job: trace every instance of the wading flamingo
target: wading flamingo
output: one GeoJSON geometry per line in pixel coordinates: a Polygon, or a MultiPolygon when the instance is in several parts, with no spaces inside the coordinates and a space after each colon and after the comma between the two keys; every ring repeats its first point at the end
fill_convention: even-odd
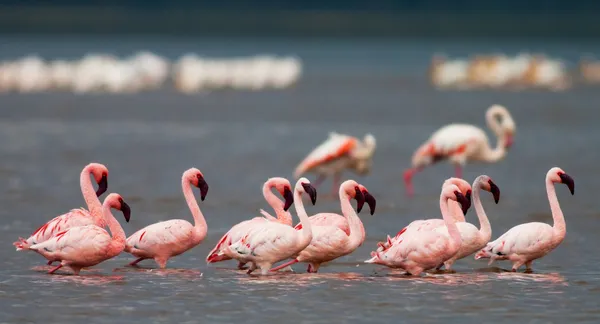
{"type": "Polygon", "coordinates": [[[239,241],[235,242],[222,252],[239,261],[244,263],[251,262],[252,266],[248,271],[248,275],[258,268],[262,275],[266,275],[273,264],[287,259],[295,255],[307,247],[310,243],[312,239],[312,228],[303,204],[301,195],[305,193],[309,195],[313,206],[316,202],[317,196],[316,190],[306,178],[302,177],[296,182],[294,193],[294,203],[297,214],[303,226],[302,230],[298,231],[290,226],[275,222],[264,222],[261,227],[247,234],[239,241]]]}
{"type": "Polygon", "coordinates": [[[290,261],[272,269],[271,271],[276,271],[298,262],[302,262],[309,263],[307,272],[311,273],[316,273],[322,263],[328,262],[351,253],[359,247],[364,241],[365,237],[365,233],[363,225],[360,219],[354,211],[349,200],[354,199],[358,202],[356,210],[359,214],[366,200],[369,205],[372,216],[375,210],[376,202],[375,198],[371,195],[365,187],[352,180],[347,180],[340,185],[339,194],[342,212],[347,219],[347,224],[349,224],[350,232],[346,232],[335,225],[316,225],[312,223],[312,229],[313,237],[309,245],[299,253],[290,261]]]}
{"type": "Polygon", "coordinates": [[[119,223],[112,214],[111,209],[112,208],[122,211],[126,221],[129,222],[130,216],[130,208],[119,194],[112,193],[107,196],[103,205],[103,214],[105,222],[108,226],[111,232],[112,236],[102,227],[95,225],[88,225],[76,227],[72,227],[62,232],[58,233],[50,239],[38,244],[32,245],[30,249],[36,251],[45,257],[50,260],[60,260],[60,264],[47,273],[51,274],[64,266],[69,267],[77,276],[82,268],[96,265],[104,261],[119,255],[125,246],[125,234],[123,229],[119,223]]]}
{"type": "Polygon", "coordinates": [[[413,232],[415,233],[405,236],[386,250],[381,252],[372,252],[372,258],[364,262],[384,265],[394,268],[402,268],[409,274],[414,275],[418,275],[423,271],[435,268],[448,259],[455,255],[461,245],[461,237],[454,219],[450,214],[448,207],[448,200],[458,201],[464,207],[468,203],[467,199],[462,195],[459,188],[456,185],[450,184],[443,187],[440,197],[440,206],[443,217],[451,237],[432,231],[413,232]]]}
{"type": "Polygon", "coordinates": [[[412,176],[427,166],[443,160],[449,160],[455,167],[456,178],[462,178],[462,169],[468,161],[477,161],[491,163],[501,160],[506,155],[507,149],[512,145],[516,126],[509,112],[505,107],[498,105],[493,105],[486,111],[486,119],[488,126],[498,138],[496,148],[491,148],[486,134],[481,128],[467,124],[451,124],[441,128],[431,135],[429,139],[417,149],[412,158],[412,168],[405,170],[404,177],[407,193],[411,197],[414,193],[412,182],[412,176]]]}
{"type": "MultiPolygon", "coordinates": [[[[408,235],[415,231],[423,231],[432,230],[437,227],[445,225],[445,221],[440,218],[432,218],[434,219],[420,220],[416,220],[412,222],[407,226],[402,229],[392,238],[388,235],[386,242],[377,242],[378,247],[376,251],[381,252],[388,248],[397,241],[401,240],[404,235],[408,235]]],[[[464,209],[458,202],[450,200],[448,203],[450,211],[456,222],[465,222],[465,216],[471,205],[471,193],[472,195],[471,185],[463,179],[452,177],[445,181],[442,186],[443,187],[449,184],[454,184],[459,188],[461,193],[465,196],[468,202],[464,209]]]]}
{"type": "MultiPolygon", "coordinates": [[[[80,175],[80,185],[83,196],[89,211],[82,208],[78,209],[73,209],[69,212],[54,218],[38,228],[27,240],[19,236],[19,240],[12,244],[16,247],[16,251],[29,250],[32,245],[38,244],[44,242],[59,233],[72,227],[84,226],[93,224],[104,227],[104,219],[102,213],[102,206],[98,197],[104,193],[107,189],[108,170],[104,165],[97,163],[91,163],[84,167],[80,175]],[[95,193],[90,177],[91,173],[98,185],[97,191],[95,193]]],[[[48,266],[54,261],[50,260],[48,266]]]]}
{"type": "Polygon", "coordinates": [[[194,226],[185,220],[176,219],[159,222],[148,226],[138,231],[127,238],[125,251],[138,258],[130,263],[129,266],[134,266],[139,262],[146,259],[154,259],[161,269],[165,268],[169,258],[179,255],[191,249],[201,243],[207,235],[207,224],[195,198],[191,186],[193,185],[199,188],[201,193],[201,199],[203,202],[209,188],[202,173],[196,168],[191,168],[183,173],[182,180],[182,188],[186,201],[194,219],[194,226]]]}
{"type": "MultiPolygon", "coordinates": [[[[287,179],[279,177],[271,177],[263,184],[263,194],[265,199],[275,212],[277,219],[261,209],[261,212],[265,217],[255,217],[252,219],[243,221],[234,226],[221,238],[217,244],[209,253],[206,259],[207,263],[214,263],[232,259],[228,256],[219,253],[233,243],[238,241],[247,234],[249,230],[255,226],[260,226],[261,223],[267,221],[273,221],[292,226],[292,216],[288,210],[291,206],[294,198],[291,189],[291,184],[287,179]],[[272,191],[273,187],[284,197],[285,201],[280,200],[272,191]]],[[[239,262],[238,269],[243,269],[245,263],[239,262]]]]}
{"type": "MultiPolygon", "coordinates": [[[[473,197],[475,210],[480,224],[480,229],[468,222],[455,222],[460,233],[462,241],[461,245],[457,253],[438,267],[439,270],[443,265],[449,271],[454,262],[474,253],[485,247],[491,238],[492,231],[490,223],[481,203],[480,193],[481,189],[492,193],[496,204],[497,204],[500,198],[500,190],[488,175],[480,175],[473,181],[473,197]]],[[[447,226],[443,225],[433,230],[449,237],[447,226]]]]}
{"type": "Polygon", "coordinates": [[[533,261],[544,256],[554,249],[564,240],[566,233],[566,225],[563,214],[558,201],[554,185],[554,183],[563,183],[568,187],[572,195],[574,194],[574,180],[559,167],[554,167],[548,171],[545,179],[546,189],[554,224],[553,227],[546,223],[536,222],[532,222],[518,225],[512,228],[493,242],[489,242],[485,248],[484,248],[475,255],[475,259],[490,258],[489,266],[496,260],[509,260],[513,263],[511,271],[516,272],[521,265],[525,265],[527,270],[531,271],[531,266],[533,261]]]}
{"type": "Polygon", "coordinates": [[[342,172],[346,169],[352,170],[359,175],[365,175],[370,172],[372,161],[376,146],[376,142],[375,137],[371,134],[366,134],[362,142],[356,137],[340,134],[335,132],[331,132],[328,139],[313,150],[296,168],[294,174],[295,179],[310,171],[319,175],[313,186],[317,187],[324,181],[326,177],[333,175],[332,195],[335,195],[342,172]]]}

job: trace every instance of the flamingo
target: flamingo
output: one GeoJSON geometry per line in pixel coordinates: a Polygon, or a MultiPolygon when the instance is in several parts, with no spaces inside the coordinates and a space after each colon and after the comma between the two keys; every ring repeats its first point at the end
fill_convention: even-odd
{"type": "MultiPolygon", "coordinates": [[[[255,217],[252,219],[243,221],[234,226],[221,238],[217,244],[209,253],[206,259],[207,263],[214,263],[232,259],[226,255],[219,255],[221,251],[240,239],[254,226],[259,226],[266,221],[273,221],[292,226],[292,217],[288,210],[293,202],[293,196],[290,183],[287,179],[279,177],[271,177],[263,184],[263,194],[265,199],[275,212],[277,218],[272,216],[264,210],[260,210],[264,217],[255,217]],[[281,201],[272,191],[273,187],[284,197],[285,201],[281,201]]],[[[245,263],[239,262],[238,269],[242,270],[245,263]]]]}
{"type": "Polygon", "coordinates": [[[412,176],[427,166],[446,159],[455,165],[455,174],[456,178],[462,178],[462,169],[468,161],[478,161],[490,163],[496,162],[505,157],[508,148],[512,145],[516,126],[509,112],[505,107],[498,105],[493,105],[486,111],[486,119],[488,126],[498,137],[497,145],[495,149],[490,148],[488,137],[482,129],[473,125],[465,124],[451,124],[441,128],[431,135],[429,139],[417,149],[412,158],[412,167],[404,171],[404,178],[408,195],[412,196],[414,192],[412,184],[412,176]]]}
{"type": "Polygon", "coordinates": [[[335,132],[331,132],[328,139],[313,150],[296,168],[294,174],[296,180],[305,173],[310,172],[318,173],[318,177],[314,185],[316,188],[324,181],[327,176],[334,175],[332,191],[332,195],[335,194],[342,172],[346,169],[350,169],[359,175],[365,175],[369,173],[371,168],[371,161],[375,151],[376,145],[375,137],[371,134],[366,134],[363,141],[351,136],[340,134],[335,132]]]}
{"type": "Polygon", "coordinates": [[[574,194],[574,180],[559,167],[553,167],[548,171],[545,179],[546,189],[554,224],[551,227],[549,224],[538,222],[533,222],[517,225],[509,230],[494,241],[489,243],[475,255],[475,259],[490,258],[489,266],[496,260],[510,260],[512,263],[512,271],[515,272],[524,264],[527,271],[531,271],[532,262],[544,256],[557,247],[564,239],[566,235],[566,225],[563,213],[560,207],[555,190],[554,183],[563,183],[568,187],[572,195],[574,194]]]}
{"type": "Polygon", "coordinates": [[[297,254],[308,246],[312,239],[312,228],[303,204],[301,195],[305,193],[309,195],[313,206],[316,202],[317,194],[316,190],[306,178],[302,177],[296,182],[294,193],[294,204],[300,221],[304,226],[299,232],[290,226],[276,222],[264,222],[260,227],[246,234],[243,238],[232,244],[228,248],[221,252],[241,262],[249,262],[253,263],[247,273],[249,274],[258,268],[262,275],[266,275],[273,264],[289,258],[297,254]]]}
{"type": "Polygon", "coordinates": [[[193,185],[199,188],[201,193],[201,200],[204,201],[209,188],[202,173],[196,168],[191,168],[183,173],[181,183],[184,196],[194,219],[194,225],[185,220],[175,219],[164,221],[149,225],[139,230],[126,239],[125,251],[138,258],[130,263],[129,266],[134,266],[141,261],[147,259],[154,259],[161,269],[165,268],[169,258],[179,255],[191,249],[201,243],[207,235],[207,224],[195,198],[191,186],[193,185]]]}
{"type": "MultiPolygon", "coordinates": [[[[386,242],[378,242],[377,252],[382,252],[398,241],[402,239],[403,235],[408,235],[415,231],[425,231],[432,230],[440,226],[444,226],[445,222],[442,218],[434,218],[433,219],[421,220],[416,220],[412,222],[407,226],[402,229],[392,238],[388,235],[386,242]]],[[[453,177],[448,179],[443,183],[443,187],[449,184],[454,184],[459,188],[461,193],[465,196],[468,202],[464,210],[458,202],[452,201],[448,202],[451,213],[457,223],[461,222],[465,222],[465,217],[464,217],[471,205],[471,185],[463,179],[453,177]]]]}
{"type": "MultiPolygon", "coordinates": [[[[74,209],[64,214],[57,216],[38,228],[27,240],[19,236],[19,240],[13,243],[17,251],[28,251],[32,245],[38,244],[46,241],[53,237],[57,234],[72,227],[90,225],[94,224],[103,227],[104,225],[104,219],[102,215],[102,206],[98,198],[107,190],[108,184],[107,185],[108,169],[104,165],[97,163],[90,163],[83,168],[80,175],[80,185],[83,196],[89,211],[82,208],[78,209],[74,209]],[[90,177],[91,173],[98,185],[97,191],[95,193],[90,177]]],[[[49,260],[48,265],[52,264],[53,260],[49,260]]]]}
{"type": "MultiPolygon", "coordinates": [[[[480,225],[480,229],[468,222],[456,222],[462,241],[461,245],[457,253],[452,257],[444,262],[442,266],[445,266],[446,270],[450,270],[453,263],[480,250],[488,243],[491,238],[492,231],[490,223],[481,203],[480,194],[481,189],[492,193],[495,203],[498,203],[500,196],[500,191],[498,187],[488,175],[480,175],[473,181],[473,199],[476,212],[480,225]]],[[[449,236],[448,230],[446,226],[442,225],[433,230],[443,234],[449,236]]],[[[442,267],[441,263],[438,269],[442,267]]]]}
{"type": "Polygon", "coordinates": [[[52,274],[64,266],[69,267],[77,276],[82,268],[94,266],[104,261],[114,257],[121,253],[125,246],[125,234],[123,229],[112,214],[111,209],[112,208],[122,211],[126,221],[129,222],[130,216],[130,208],[119,194],[112,193],[107,196],[103,205],[103,216],[112,234],[112,236],[102,227],[94,224],[70,228],[57,234],[50,239],[40,243],[33,245],[29,248],[41,254],[49,260],[61,260],[60,264],[47,273],[52,274]]]}
{"type": "Polygon", "coordinates": [[[436,267],[456,254],[461,245],[461,237],[457,227],[455,221],[449,211],[448,204],[448,200],[453,200],[459,202],[464,207],[468,204],[468,200],[462,194],[457,185],[449,184],[442,188],[440,199],[440,205],[443,218],[450,234],[449,237],[434,231],[430,231],[414,232],[410,235],[405,236],[386,250],[381,252],[372,252],[372,258],[364,262],[384,265],[394,268],[402,268],[409,274],[414,275],[418,275],[422,272],[436,267]]]}
{"type": "MultiPolygon", "coordinates": [[[[329,225],[315,225],[310,219],[315,217],[309,218],[312,228],[313,237],[309,245],[299,253],[290,261],[270,270],[276,271],[298,262],[304,262],[309,263],[307,272],[311,273],[316,273],[322,263],[328,262],[351,253],[359,247],[364,241],[365,237],[365,233],[363,225],[356,213],[357,211],[359,214],[366,200],[369,205],[372,216],[375,210],[376,202],[375,198],[371,195],[365,187],[352,180],[347,180],[340,185],[339,194],[342,212],[346,218],[346,223],[350,230],[350,233],[345,231],[335,224],[329,225]],[[353,211],[350,201],[353,197],[357,202],[356,212],[353,211]]],[[[296,230],[300,231],[302,227],[296,230]]]]}

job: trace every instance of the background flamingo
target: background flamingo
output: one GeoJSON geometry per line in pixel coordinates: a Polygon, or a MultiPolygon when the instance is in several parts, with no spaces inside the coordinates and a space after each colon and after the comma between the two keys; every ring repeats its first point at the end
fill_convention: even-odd
{"type": "MultiPolygon", "coordinates": [[[[56,235],[56,234],[72,227],[82,226],[94,224],[99,226],[104,227],[104,218],[102,214],[102,206],[98,198],[101,195],[107,190],[107,184],[108,170],[104,165],[97,163],[90,163],[83,168],[80,175],[80,187],[85,201],[89,211],[82,208],[78,209],[73,209],[69,212],[54,218],[38,228],[27,240],[19,236],[19,240],[13,243],[17,251],[25,250],[29,250],[32,245],[42,243],[56,235]],[[90,177],[91,173],[98,185],[98,189],[95,193],[90,177]]],[[[54,261],[49,260],[48,266],[54,261]]]]}
{"type": "Polygon", "coordinates": [[[386,250],[381,252],[372,252],[372,258],[364,262],[385,265],[389,267],[400,268],[404,269],[408,274],[417,275],[426,270],[434,268],[454,255],[460,247],[461,243],[461,238],[454,219],[450,213],[447,202],[449,200],[458,201],[462,206],[466,206],[467,200],[456,185],[450,184],[443,187],[440,197],[440,206],[443,218],[450,234],[449,237],[434,231],[430,231],[414,232],[410,235],[406,235],[399,241],[386,250]]]}
{"type": "Polygon", "coordinates": [[[334,225],[316,225],[311,222],[313,237],[309,245],[303,250],[291,261],[270,270],[275,271],[298,262],[304,262],[309,263],[307,271],[316,273],[322,263],[328,262],[351,253],[355,250],[364,242],[365,236],[364,227],[360,219],[351,207],[350,199],[356,199],[357,203],[356,210],[359,214],[365,201],[369,204],[372,216],[376,205],[376,200],[368,191],[365,187],[352,180],[348,180],[340,185],[339,194],[342,212],[351,231],[347,232],[334,225]]]}
{"type": "MultiPolygon", "coordinates": [[[[290,226],[292,225],[292,217],[288,210],[293,202],[293,196],[290,183],[287,179],[279,177],[271,177],[263,184],[263,194],[265,199],[275,212],[277,219],[261,209],[261,212],[265,217],[255,217],[252,219],[243,221],[234,226],[221,238],[217,244],[209,253],[206,259],[207,263],[214,263],[231,259],[231,257],[220,253],[234,242],[238,241],[247,234],[250,229],[266,221],[275,221],[290,226]],[[273,187],[284,197],[285,202],[278,198],[272,191],[273,187]]],[[[237,267],[242,270],[245,263],[240,262],[237,267]]]]}
{"type": "MultiPolygon", "coordinates": [[[[388,248],[393,244],[401,239],[403,235],[408,235],[414,231],[419,231],[432,230],[437,227],[445,225],[445,221],[440,218],[432,218],[434,219],[420,220],[416,220],[412,222],[407,226],[401,229],[392,239],[388,234],[386,242],[378,242],[377,252],[381,252],[388,248]]],[[[453,184],[457,186],[462,194],[464,195],[468,202],[464,209],[458,202],[451,200],[447,202],[452,215],[457,223],[460,222],[465,222],[465,216],[471,205],[471,185],[463,179],[452,177],[445,181],[442,186],[443,187],[449,184],[453,184]]]]}
{"type": "Polygon", "coordinates": [[[38,244],[33,245],[29,248],[41,254],[49,260],[61,260],[60,264],[47,273],[51,274],[64,266],[69,267],[77,276],[83,267],[91,267],[118,255],[125,248],[125,234],[119,223],[114,217],[111,212],[111,208],[117,209],[123,212],[125,220],[129,223],[130,215],[130,208],[119,194],[111,193],[107,197],[103,206],[103,213],[104,219],[110,229],[112,236],[102,227],[95,225],[88,225],[70,228],[65,231],[58,233],[50,239],[38,244]]]}
{"type": "Polygon", "coordinates": [[[481,128],[467,124],[451,124],[443,127],[437,131],[423,144],[417,149],[412,158],[412,167],[404,172],[404,178],[408,195],[413,195],[412,176],[427,166],[446,159],[455,165],[456,178],[462,178],[462,169],[468,161],[478,161],[492,163],[501,160],[505,155],[508,148],[512,145],[516,126],[509,112],[505,107],[498,105],[493,105],[486,111],[486,119],[488,126],[498,138],[496,148],[491,148],[486,134],[481,128]]]}
{"type": "Polygon", "coordinates": [[[194,219],[194,226],[185,220],[175,219],[161,222],[150,225],[136,232],[127,239],[126,244],[125,251],[138,258],[129,264],[132,266],[145,259],[154,259],[161,269],[165,268],[169,258],[179,255],[200,244],[206,236],[207,232],[207,224],[191,189],[191,184],[201,189],[201,199],[203,202],[208,191],[208,185],[205,180],[203,174],[197,168],[191,168],[183,173],[182,180],[182,189],[187,203],[194,219]]]}
{"type": "Polygon", "coordinates": [[[554,167],[548,171],[545,180],[547,194],[552,214],[554,224],[551,226],[545,223],[537,222],[532,222],[518,225],[512,228],[493,242],[488,243],[486,247],[476,254],[475,259],[486,258],[490,258],[489,264],[491,265],[496,259],[501,260],[509,260],[513,263],[511,271],[516,272],[521,265],[525,265],[527,270],[531,271],[531,266],[533,261],[544,256],[554,249],[564,240],[566,233],[566,225],[563,213],[560,207],[556,194],[554,183],[563,183],[568,187],[572,195],[574,194],[574,180],[560,168],[554,167]]]}
{"type": "MultiPolygon", "coordinates": [[[[490,223],[481,203],[480,194],[481,189],[492,193],[496,204],[497,204],[500,198],[500,190],[488,175],[480,175],[473,181],[473,196],[475,209],[480,225],[480,229],[468,222],[457,222],[456,224],[461,236],[462,242],[458,252],[451,258],[445,261],[443,265],[449,271],[453,263],[458,260],[470,255],[485,247],[491,238],[492,231],[490,223]]],[[[444,225],[433,229],[449,237],[448,228],[444,225]]],[[[441,264],[438,269],[442,267],[441,264]]]]}
{"type": "Polygon", "coordinates": [[[240,240],[229,246],[229,248],[222,252],[241,262],[252,262],[252,265],[247,274],[249,274],[259,267],[262,275],[266,275],[273,264],[280,261],[287,259],[297,254],[309,245],[312,239],[312,229],[302,201],[302,194],[306,193],[310,196],[313,206],[316,202],[317,194],[315,189],[306,178],[303,177],[296,182],[294,194],[294,202],[297,214],[303,226],[302,230],[298,231],[290,226],[275,222],[264,222],[260,228],[247,234],[240,240]]]}
{"type": "Polygon", "coordinates": [[[318,177],[313,186],[317,187],[324,181],[326,177],[333,175],[332,195],[338,188],[342,172],[346,169],[352,170],[359,175],[364,175],[370,172],[372,160],[376,146],[376,141],[374,136],[367,133],[362,141],[354,137],[333,132],[331,132],[328,139],[313,150],[295,169],[294,176],[297,179],[304,174],[308,172],[318,173],[318,177]]]}

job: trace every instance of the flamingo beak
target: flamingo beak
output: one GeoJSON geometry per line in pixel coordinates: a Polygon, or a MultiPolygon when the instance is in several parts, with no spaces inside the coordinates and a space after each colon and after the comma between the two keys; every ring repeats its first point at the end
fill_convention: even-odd
{"type": "Polygon", "coordinates": [[[288,210],[291,206],[293,204],[294,200],[293,194],[289,187],[286,186],[284,190],[284,194],[283,194],[285,201],[283,209],[284,211],[288,211],[288,210]]]}
{"type": "Polygon", "coordinates": [[[97,197],[101,196],[103,193],[107,191],[108,186],[107,181],[107,175],[105,174],[103,174],[101,179],[99,183],[98,181],[98,188],[96,192],[97,197]]]}
{"type": "Polygon", "coordinates": [[[564,184],[566,184],[570,191],[573,196],[574,194],[574,181],[570,176],[565,173],[560,173],[562,174],[559,174],[561,181],[564,184]]]}
{"type": "Polygon", "coordinates": [[[200,190],[201,196],[201,200],[204,201],[208,191],[209,187],[208,185],[202,176],[198,175],[198,187],[200,190]]]}
{"type": "Polygon", "coordinates": [[[463,210],[463,213],[465,216],[471,206],[472,202],[472,190],[468,190],[465,196],[466,200],[467,198],[468,204],[466,210],[463,210]]]}
{"type": "Polygon", "coordinates": [[[123,214],[126,221],[127,222],[131,221],[130,220],[131,211],[130,207],[125,201],[121,201],[121,210],[123,214]]]}
{"type": "Polygon", "coordinates": [[[363,194],[366,202],[369,206],[370,210],[370,214],[373,215],[375,211],[376,207],[376,200],[366,189],[362,191],[363,194]]]}
{"type": "Polygon", "coordinates": [[[356,186],[355,189],[355,197],[354,197],[357,202],[357,208],[356,206],[357,213],[360,213],[363,207],[365,202],[365,198],[363,194],[358,186],[356,186]]]}
{"type": "Polygon", "coordinates": [[[513,136],[512,134],[506,134],[505,137],[505,148],[509,148],[513,145],[514,141],[513,136]]]}
{"type": "Polygon", "coordinates": [[[470,206],[469,205],[469,201],[463,194],[458,191],[455,191],[456,199],[460,204],[464,215],[465,214],[466,214],[470,206]]]}
{"type": "Polygon", "coordinates": [[[302,185],[305,191],[310,197],[312,204],[315,205],[317,198],[317,193],[316,188],[315,188],[309,183],[302,183],[302,185]]]}
{"type": "Polygon", "coordinates": [[[490,179],[488,182],[490,186],[490,190],[493,195],[495,203],[498,204],[500,197],[500,190],[498,186],[490,179]]]}

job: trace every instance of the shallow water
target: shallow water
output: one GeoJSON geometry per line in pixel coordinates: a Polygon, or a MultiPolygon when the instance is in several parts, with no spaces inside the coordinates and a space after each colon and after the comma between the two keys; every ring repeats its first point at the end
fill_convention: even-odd
{"type": "MultiPolygon", "coordinates": [[[[578,88],[564,93],[528,92],[439,92],[429,88],[423,76],[431,51],[443,49],[459,54],[498,48],[517,51],[524,43],[483,44],[479,43],[367,42],[290,42],[258,40],[255,44],[200,40],[192,46],[182,41],[95,42],[71,39],[60,45],[46,39],[12,39],[11,52],[22,54],[41,47],[49,57],[74,48],[113,46],[114,51],[127,53],[139,48],[199,51],[200,45],[223,49],[206,51],[215,55],[244,55],[259,52],[287,54],[298,53],[307,68],[301,83],[291,90],[253,93],[227,91],[185,96],[167,90],[139,95],[94,95],[48,94],[0,96],[0,202],[2,258],[4,262],[0,274],[0,323],[76,322],[113,323],[281,322],[285,318],[299,323],[358,322],[466,322],[589,323],[600,321],[600,257],[597,251],[600,213],[594,199],[600,178],[597,169],[600,133],[597,129],[599,93],[593,88],[578,88]],[[483,172],[493,178],[503,192],[498,206],[485,194],[482,199],[492,225],[494,238],[518,223],[551,220],[543,183],[547,169],[558,164],[576,180],[576,193],[572,197],[563,185],[556,190],[567,220],[567,238],[553,253],[534,263],[534,274],[508,273],[508,262],[491,267],[470,257],[455,263],[456,273],[409,278],[383,267],[362,264],[377,242],[414,219],[439,216],[439,187],[454,171],[447,163],[436,166],[415,177],[416,197],[405,198],[401,175],[414,149],[441,125],[457,120],[484,126],[484,110],[496,101],[509,107],[517,124],[516,143],[504,160],[494,165],[469,165],[464,176],[470,181],[483,172]],[[225,231],[235,223],[258,214],[258,208],[268,208],[259,189],[269,176],[291,177],[294,166],[332,130],[361,136],[371,131],[379,141],[372,174],[366,178],[345,174],[366,185],[379,202],[375,216],[362,213],[368,240],[352,254],[322,267],[319,274],[305,274],[305,265],[294,265],[295,272],[264,277],[252,276],[234,270],[234,261],[208,266],[203,259],[225,231]],[[211,189],[201,206],[209,226],[209,235],[200,246],[170,261],[168,270],[156,270],[153,261],[143,261],[141,269],[125,268],[133,258],[125,254],[75,276],[45,274],[48,268],[37,254],[15,252],[11,244],[18,237],[27,235],[48,219],[83,204],[78,185],[79,170],[90,161],[100,161],[110,168],[109,191],[121,193],[132,208],[132,222],[122,224],[127,234],[156,221],[172,218],[192,219],[179,189],[181,173],[194,165],[202,170],[211,189]]],[[[596,50],[588,46],[557,44],[528,44],[556,55],[596,50]]],[[[316,206],[308,206],[309,213],[340,210],[338,201],[325,197],[331,182],[323,184],[316,206]]],[[[473,209],[466,218],[476,223],[473,209]]],[[[72,49],[74,58],[82,53],[72,49]]]]}

